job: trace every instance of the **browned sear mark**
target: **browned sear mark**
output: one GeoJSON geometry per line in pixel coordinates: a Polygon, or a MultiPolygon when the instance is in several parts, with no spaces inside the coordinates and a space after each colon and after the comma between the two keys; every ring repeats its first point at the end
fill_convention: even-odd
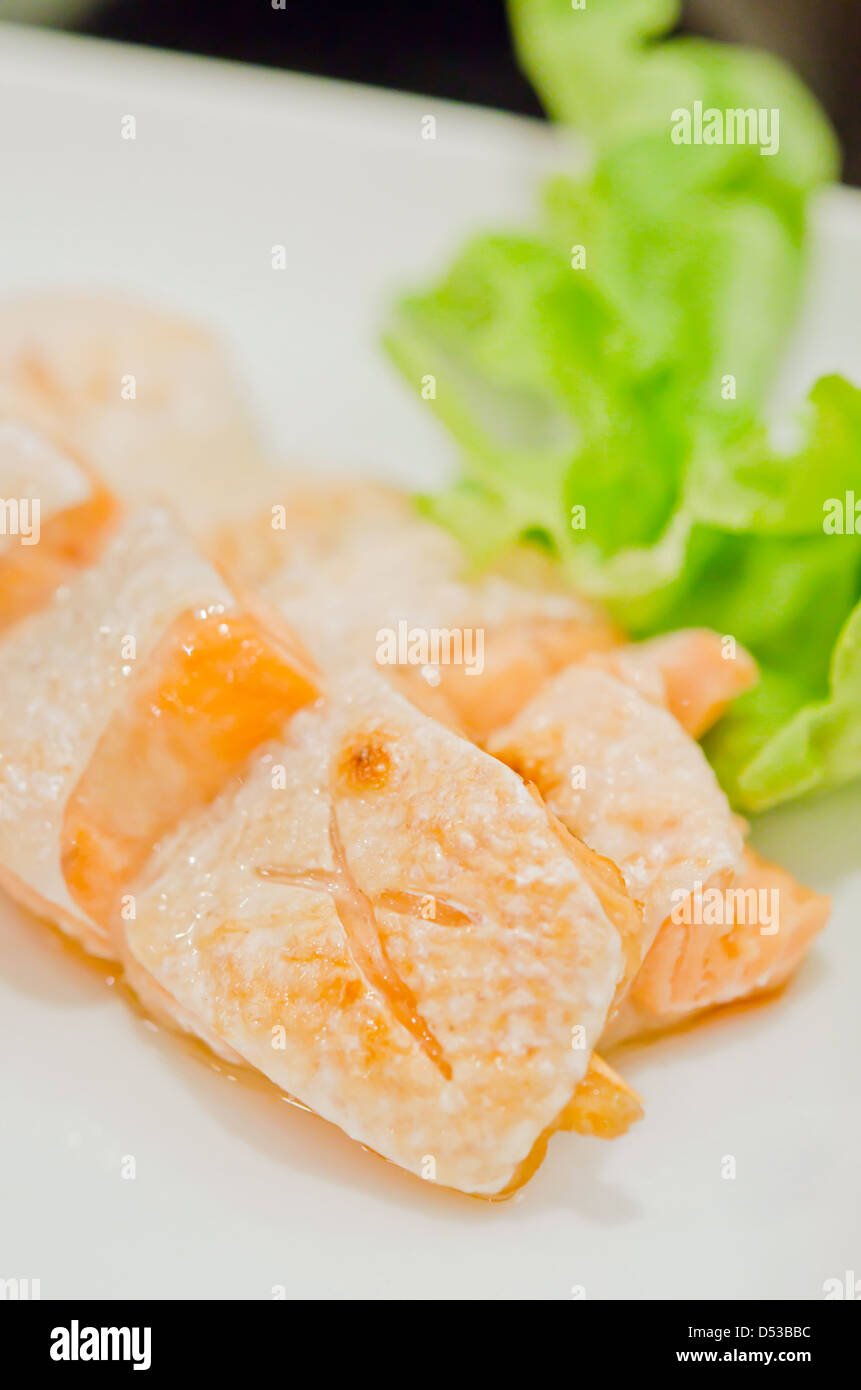
{"type": "MultiPolygon", "coordinates": [[[[451,1080],[452,1070],[441,1045],[419,1010],[415,995],[400,976],[387,954],[373,902],[357,883],[349,867],[333,804],[330,814],[329,836],[334,862],[333,870],[282,865],[257,865],[257,876],[287,885],[330,894],[356,968],[367,984],[386,1000],[393,1015],[410,1033],[446,1080],[451,1080]]],[[[423,917],[442,925],[459,926],[471,924],[472,919],[458,907],[434,895],[402,890],[382,892],[376,899],[377,905],[392,912],[423,917]]]]}
{"type": "Polygon", "coordinates": [[[392,757],[382,736],[377,733],[371,733],[350,741],[343,750],[338,762],[336,780],[346,791],[357,792],[382,790],[389,781],[393,766],[392,757]]]}

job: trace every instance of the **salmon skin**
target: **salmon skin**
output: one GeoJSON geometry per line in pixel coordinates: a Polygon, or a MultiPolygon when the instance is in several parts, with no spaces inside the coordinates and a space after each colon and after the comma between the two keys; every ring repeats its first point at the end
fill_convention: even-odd
{"type": "Polygon", "coordinates": [[[511,723],[491,736],[489,748],[537,786],[552,810],[573,833],[618,865],[633,897],[644,905],[644,955],[671,909],[678,890],[692,891],[696,882],[739,871],[742,861],[742,834],[702,752],[670,713],[643,698],[633,687],[597,667],[581,664],[569,667],[545,686],[511,723]]]}

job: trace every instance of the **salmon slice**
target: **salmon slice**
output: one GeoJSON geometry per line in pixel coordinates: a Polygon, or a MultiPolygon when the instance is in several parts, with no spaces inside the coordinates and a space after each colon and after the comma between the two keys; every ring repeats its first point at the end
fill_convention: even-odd
{"type": "Polygon", "coordinates": [[[258,736],[271,736],[275,705],[287,715],[312,689],[303,666],[278,644],[256,630],[212,568],[200,558],[164,512],[152,509],[129,516],[118,528],[96,564],[84,570],[45,607],[21,620],[4,635],[1,648],[4,676],[0,689],[0,882],[25,905],[56,922],[95,953],[110,956],[115,952],[102,913],[125,868],[136,864],[148,837],[211,791],[218,776],[230,775],[244,749],[258,736]],[[237,706],[231,701],[235,680],[243,695],[237,706]]]}
{"type": "MultiPolygon", "coordinates": [[[[742,831],[698,746],[661,704],[641,693],[642,681],[628,687],[605,670],[603,656],[559,676],[510,725],[491,739],[490,749],[536,783],[565,826],[619,866],[630,894],[644,905],[643,929],[617,993],[617,1010],[601,1043],[605,1047],[638,1034],[659,1031],[707,1008],[776,987],[790,975],[827,919],[829,902],[797,884],[789,874],[742,847],[742,831]]],[[[620,674],[635,675],[627,659],[633,648],[608,657],[620,674]]],[[[654,653],[647,653],[636,674],[648,673],[654,653]]],[[[707,708],[695,695],[688,704],[689,712],[707,708]]],[[[684,649],[689,635],[681,633],[675,654],[684,649]]]]}
{"type": "Polygon", "coordinates": [[[112,493],[135,504],[169,501],[193,536],[201,536],[220,520],[254,504],[268,501],[275,485],[231,367],[217,341],[202,327],[133,302],[101,295],[55,293],[10,297],[0,304],[0,412],[24,418],[64,441],[90,462],[112,493]]]}
{"type": "Polygon", "coordinates": [[[92,921],[106,926],[125,885],[141,870],[158,839],[178,820],[206,804],[240,769],[253,750],[276,736],[296,709],[317,696],[310,674],[246,613],[225,612],[220,604],[212,611],[182,613],[173,623],[129,693],[129,699],[114,714],[66,805],[61,836],[61,865],[71,896],[92,921]]]}
{"type": "Polygon", "coordinates": [[[697,886],[733,878],[742,865],[742,836],[726,799],[700,749],[674,717],[607,672],[577,664],[551,680],[510,724],[492,736],[488,748],[536,785],[552,811],[572,833],[619,868],[629,893],[643,908],[638,967],[666,918],[697,886]]]}
{"type": "Polygon", "coordinates": [[[491,728],[508,719],[556,671],[589,652],[608,648],[620,638],[607,618],[579,597],[559,588],[538,556],[517,555],[517,578],[495,571],[472,583],[463,578],[464,558],[454,538],[417,515],[408,499],[387,489],[344,485],[287,492],[282,516],[263,515],[221,533],[214,543],[215,553],[232,584],[242,590],[259,586],[267,602],[279,609],[300,634],[317,662],[327,670],[364,663],[376,665],[421,707],[482,743],[491,728]]]}
{"type": "Polygon", "coordinates": [[[767,861],[747,847],[743,872],[721,900],[706,901],[700,914],[710,917],[704,924],[669,918],[662,926],[631,991],[634,1009],[625,1026],[628,1032],[652,1031],[670,1026],[696,1012],[772,989],[785,982],[801,961],[814,937],[826,926],[831,901],[800,885],[788,872],[767,861]]]}
{"type": "Polygon", "coordinates": [[[115,501],[81,463],[18,421],[0,421],[0,496],[4,510],[4,524],[0,531],[0,629],[40,607],[60,585],[67,583],[79,569],[95,561],[120,513],[115,501]],[[11,506],[17,515],[9,517],[5,513],[11,506]]]}
{"type": "MultiPolygon", "coordinates": [[[[160,842],[133,889],[135,912],[120,928],[130,964],[206,1034],[365,1145],[414,1173],[466,1192],[495,1196],[528,1170],[548,1132],[565,1120],[625,968],[620,938],[579,860],[560,839],[545,810],[510,769],[416,709],[375,673],[359,668],[334,680],[328,696],[295,714],[281,740],[254,757],[245,778],[160,842]]],[[[582,1097],[596,1133],[605,1124],[594,1072],[582,1097]]]]}
{"type": "Polygon", "coordinates": [[[646,698],[667,708],[692,737],[699,738],[718,720],[732,701],[756,683],[758,672],[754,659],[732,638],[723,637],[705,628],[678,631],[640,643],[621,646],[612,651],[586,657],[587,664],[597,666],[631,685],[646,698]]]}

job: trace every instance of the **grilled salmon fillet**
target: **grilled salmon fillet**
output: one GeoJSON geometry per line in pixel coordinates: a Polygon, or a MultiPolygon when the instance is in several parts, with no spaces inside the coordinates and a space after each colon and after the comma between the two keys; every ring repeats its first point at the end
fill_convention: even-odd
{"type": "Polygon", "coordinates": [[[260,753],[239,790],[230,789],[161,844],[132,890],[136,908],[122,935],[135,964],[227,1047],[358,1140],[409,1170],[466,1191],[490,1196],[510,1187],[547,1131],[560,1126],[605,1022],[624,964],[620,938],[576,854],[563,844],[543,808],[512,771],[418,710],[377,675],[364,669],[346,673],[316,705],[294,715],[284,739],[260,753]]]}
{"type": "Polygon", "coordinates": [[[250,592],[240,600],[159,508],[121,508],[74,456],[0,424],[0,477],[43,495],[58,541],[36,561],[15,552],[21,582],[0,648],[10,674],[0,699],[0,882],[97,953],[119,958],[145,1004],[226,1056],[248,1064],[364,1144],[419,1176],[481,1196],[505,1195],[532,1174],[556,1129],[613,1138],[642,1115],[640,1099],[593,1049],[781,982],[823,924],[828,905],[743,847],[742,831],[694,739],[755,676],[751,661],[708,632],[677,633],[630,647],[591,607],[541,581],[526,588],[508,572],[471,583],[460,575],[454,544],[388,493],[308,492],[276,528],[271,515],[215,543],[223,568],[250,592]],[[487,642],[480,671],[379,662],[380,635],[402,627],[479,628],[487,642]],[[778,895],[781,921],[768,939],[744,912],[745,893],[778,895]],[[701,893],[741,894],[721,930],[690,915],[701,893]]]}
{"type": "Polygon", "coordinates": [[[295,1096],[395,1162],[449,1185],[488,1196],[506,1191],[528,1177],[556,1127],[617,1134],[641,1114],[639,1099],[591,1051],[615,998],[638,915],[612,868],[563,831],[515,773],[419,710],[370,668],[341,669],[321,694],[304,655],[282,624],[266,627],[234,597],[160,509],[127,510],[97,558],[6,634],[1,649],[10,676],[0,698],[0,875],[11,892],[100,954],[121,958],[143,1001],[228,1056],[259,1068],[295,1096]],[[199,926],[179,949],[187,908],[199,926]]]}

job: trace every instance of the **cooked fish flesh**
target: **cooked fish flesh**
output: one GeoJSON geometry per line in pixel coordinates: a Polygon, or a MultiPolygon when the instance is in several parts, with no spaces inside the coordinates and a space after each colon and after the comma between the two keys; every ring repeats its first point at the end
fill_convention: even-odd
{"type": "Polygon", "coordinates": [[[82,461],[15,420],[0,418],[0,498],[4,513],[0,536],[0,629],[37,608],[82,567],[95,560],[119,514],[113,498],[82,461]]]}
{"type": "Polygon", "coordinates": [[[347,486],[287,489],[282,506],[223,529],[211,544],[230,581],[241,590],[256,590],[295,627],[320,665],[329,670],[360,663],[379,666],[415,702],[482,742],[491,729],[513,715],[550,675],[586,653],[607,648],[621,639],[607,618],[584,600],[553,584],[537,556],[518,555],[515,573],[493,573],[473,582],[464,577],[462,556],[454,539],[417,515],[404,497],[388,489],[347,486]],[[409,649],[430,633],[443,647],[441,662],[417,660],[409,649]],[[448,661],[449,645],[466,645],[467,661],[448,661]],[[469,653],[472,637],[481,647],[469,653]],[[531,584],[520,582],[526,572],[531,584]]]}
{"type": "Polygon", "coordinates": [[[600,1035],[624,965],[620,936],[590,880],[590,860],[562,841],[545,810],[511,770],[419,711],[372,671],[351,672],[325,699],[293,716],[282,742],[259,754],[240,789],[231,789],[161,844],[133,890],[136,911],[123,932],[134,961],[209,1032],[292,1094],[371,1148],[412,1171],[472,1193],[497,1194],[513,1184],[548,1131],[568,1123],[566,1113],[600,1035]]]}
{"type": "Polygon", "coordinates": [[[7,633],[1,649],[11,675],[0,701],[0,871],[11,891],[100,954],[121,956],[143,1000],[223,1053],[248,1063],[394,1161],[463,1190],[494,1195],[526,1177],[554,1127],[618,1134],[640,1115],[640,1100],[592,1051],[618,990],[639,917],[614,868],[567,834],[513,772],[420,711],[368,668],[343,673],[319,699],[302,655],[279,626],[275,637],[243,609],[160,510],[122,517],[99,558],[7,633]],[[202,924],[185,942],[198,963],[183,984],[180,951],[186,906],[202,924]],[[271,1005],[286,1043],[273,1051],[260,1019],[271,1005]],[[324,1044],[343,1035],[347,1051],[339,1058],[324,1044]],[[357,1058],[377,1059],[356,1077],[357,1058]],[[240,982],[233,1000],[224,971],[240,982]]]}
{"type": "Polygon", "coordinates": [[[176,814],[210,794],[263,737],[269,737],[315,689],[299,658],[265,635],[238,608],[227,587],[161,510],[150,509],[123,520],[98,561],[56,592],[48,604],[9,628],[1,644],[4,675],[0,694],[0,880],[11,893],[40,914],[56,920],[92,952],[113,954],[107,922],[98,905],[176,814]]]}
{"type": "Polygon", "coordinates": [[[96,294],[43,293],[10,297],[0,301],[0,414],[22,418],[84,456],[114,494],[129,501],[169,503],[195,537],[254,501],[267,502],[274,485],[263,449],[235,379],[233,369],[216,339],[202,326],[129,300],[96,294]]]}

